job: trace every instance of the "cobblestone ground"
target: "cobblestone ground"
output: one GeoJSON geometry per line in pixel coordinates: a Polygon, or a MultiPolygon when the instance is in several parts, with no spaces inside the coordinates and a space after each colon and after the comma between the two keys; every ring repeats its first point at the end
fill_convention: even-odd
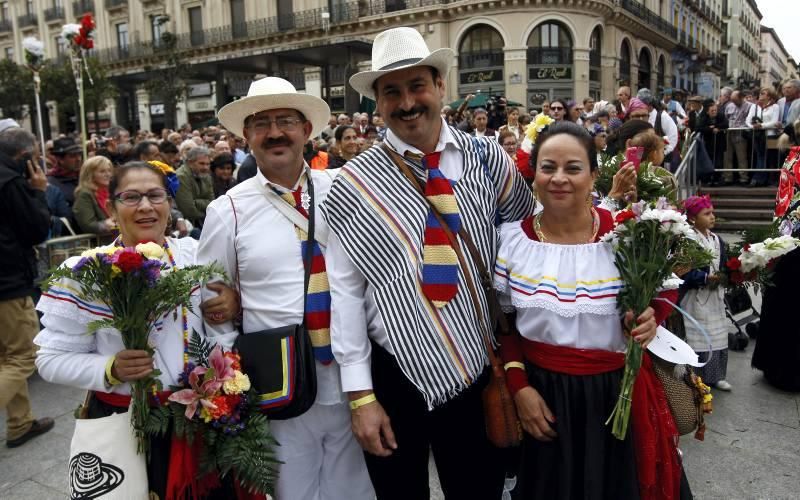
{"type": "MultiPolygon", "coordinates": [[[[758,371],[752,371],[749,365],[752,349],[752,345],[744,352],[730,352],[729,378],[734,390],[729,393],[715,391],[715,412],[708,419],[708,428],[704,443],[685,436],[681,442],[688,476],[696,497],[702,499],[800,498],[800,395],[777,391],[766,384],[758,371]]],[[[34,376],[29,384],[34,411],[37,416],[51,416],[56,418],[55,430],[14,450],[0,445],[0,499],[29,500],[61,499],[67,496],[66,462],[73,425],[72,411],[83,399],[82,391],[49,384],[34,376]]],[[[432,499],[443,499],[432,464],[432,499]]],[[[0,440],[4,440],[5,425],[4,415],[0,415],[0,440]]]]}

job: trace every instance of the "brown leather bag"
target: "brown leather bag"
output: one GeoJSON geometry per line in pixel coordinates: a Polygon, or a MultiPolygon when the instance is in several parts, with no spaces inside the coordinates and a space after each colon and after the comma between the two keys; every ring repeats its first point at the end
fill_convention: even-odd
{"type": "MultiPolygon", "coordinates": [[[[518,446],[522,439],[522,428],[516,410],[514,401],[507,386],[503,363],[496,354],[493,344],[487,336],[483,337],[491,368],[489,381],[482,393],[487,438],[497,447],[502,448],[518,446]]],[[[489,307],[490,318],[489,327],[497,323],[502,335],[509,335],[509,328],[506,318],[499,305],[492,283],[492,279],[475,244],[462,225],[457,233],[466,245],[474,263],[478,269],[483,290],[486,295],[489,307]]],[[[446,234],[458,258],[459,264],[464,274],[474,307],[480,324],[484,323],[484,316],[480,304],[477,289],[463,255],[460,244],[437,209],[429,203],[429,207],[446,234]]],[[[424,187],[419,179],[415,177],[400,155],[383,143],[382,147],[421,195],[427,200],[424,195],[424,187]]]]}

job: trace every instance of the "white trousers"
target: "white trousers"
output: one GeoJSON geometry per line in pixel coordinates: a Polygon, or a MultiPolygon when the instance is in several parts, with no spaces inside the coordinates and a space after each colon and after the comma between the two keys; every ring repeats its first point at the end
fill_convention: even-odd
{"type": "Polygon", "coordinates": [[[281,462],[276,490],[276,500],[374,500],[375,494],[366,467],[362,449],[352,434],[350,411],[347,404],[325,405],[315,403],[305,414],[292,419],[271,422],[271,432],[280,445],[276,447],[277,457],[281,462]]]}

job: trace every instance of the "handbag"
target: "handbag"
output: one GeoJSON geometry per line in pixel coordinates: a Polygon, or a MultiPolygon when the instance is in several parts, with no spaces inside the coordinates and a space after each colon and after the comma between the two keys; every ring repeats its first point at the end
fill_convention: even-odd
{"type": "MultiPolygon", "coordinates": [[[[514,401],[507,386],[503,364],[497,355],[490,339],[484,334],[483,339],[490,364],[489,380],[482,393],[482,399],[487,437],[492,444],[499,448],[518,446],[522,439],[522,428],[516,410],[514,401]]],[[[502,334],[507,335],[509,331],[507,320],[501,310],[492,283],[492,279],[473,241],[462,225],[458,232],[465,244],[479,272],[482,288],[488,299],[491,324],[498,323],[502,334]]],[[[469,269],[466,265],[460,245],[439,211],[428,202],[431,211],[437,219],[440,226],[444,231],[456,254],[475,308],[479,324],[484,323],[484,318],[473,279],[469,269]]],[[[400,169],[426,201],[422,184],[413,174],[397,153],[383,143],[382,148],[389,154],[400,169]]]]}
{"type": "MultiPolygon", "coordinates": [[[[234,348],[239,354],[242,371],[248,375],[252,385],[259,395],[259,405],[262,413],[272,420],[283,420],[300,416],[312,406],[316,398],[317,384],[315,359],[310,338],[304,321],[300,324],[290,325],[247,333],[241,331],[234,344],[234,348]]],[[[305,261],[303,311],[305,315],[313,252],[307,251],[305,261]]],[[[315,227],[315,205],[312,200],[309,211],[307,241],[313,243],[315,227]]],[[[241,290],[238,253],[233,244],[236,263],[235,283],[241,295],[241,290]]],[[[238,220],[232,198],[228,195],[234,214],[235,234],[238,234],[238,220]]],[[[309,194],[313,200],[313,184],[309,175],[307,181],[309,194]]],[[[240,300],[240,317],[242,312],[240,300]]]]}
{"type": "Polygon", "coordinates": [[[654,372],[662,385],[679,434],[684,435],[697,431],[695,437],[702,440],[705,428],[703,402],[703,395],[695,382],[695,376],[690,366],[686,365],[676,365],[654,356],[651,357],[654,372]]]}
{"type": "Polygon", "coordinates": [[[137,441],[130,421],[131,413],[125,412],[95,419],[77,418],[70,447],[68,474],[70,498],[101,498],[105,500],[140,500],[147,499],[149,490],[145,455],[137,453],[137,441]]]}

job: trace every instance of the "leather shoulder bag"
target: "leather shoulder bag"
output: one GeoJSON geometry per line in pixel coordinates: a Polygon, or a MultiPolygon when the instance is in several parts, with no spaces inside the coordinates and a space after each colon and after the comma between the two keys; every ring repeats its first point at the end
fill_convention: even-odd
{"type": "MultiPolygon", "coordinates": [[[[238,351],[243,372],[247,374],[259,395],[259,403],[262,413],[272,420],[282,420],[296,417],[306,412],[313,404],[316,398],[317,386],[315,360],[309,334],[304,321],[299,324],[285,326],[248,333],[241,331],[234,344],[234,348],[238,351]]],[[[314,241],[315,215],[313,184],[311,178],[307,176],[308,191],[312,201],[309,210],[307,239],[309,243],[314,241]]],[[[308,250],[305,260],[303,311],[305,315],[313,252],[308,250]]],[[[234,252],[236,263],[235,282],[240,294],[242,294],[238,254],[234,239],[234,252]]],[[[232,197],[228,196],[234,214],[235,232],[238,236],[238,219],[232,197]]],[[[240,308],[240,318],[243,312],[240,308]]]]}
{"type": "MultiPolygon", "coordinates": [[[[496,353],[492,342],[487,335],[482,335],[491,368],[489,382],[483,390],[482,396],[487,436],[491,443],[500,448],[518,446],[522,438],[522,429],[516,410],[514,401],[507,386],[503,364],[496,353]]],[[[490,317],[489,328],[498,324],[502,335],[509,335],[510,329],[505,316],[500,308],[492,283],[492,279],[472,238],[461,225],[458,234],[466,245],[474,263],[478,269],[483,290],[488,300],[490,317]]],[[[458,241],[439,211],[428,202],[429,207],[443,229],[456,254],[467,284],[479,323],[486,324],[480,303],[477,290],[458,241]]],[[[412,173],[399,154],[384,144],[381,146],[425,200],[423,183],[412,173]]]]}

